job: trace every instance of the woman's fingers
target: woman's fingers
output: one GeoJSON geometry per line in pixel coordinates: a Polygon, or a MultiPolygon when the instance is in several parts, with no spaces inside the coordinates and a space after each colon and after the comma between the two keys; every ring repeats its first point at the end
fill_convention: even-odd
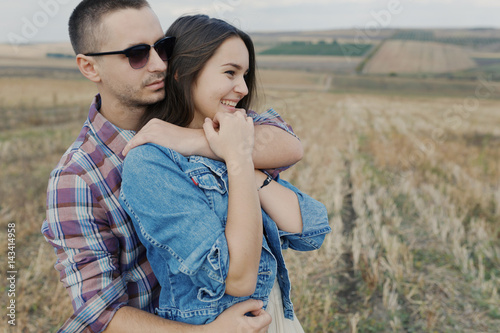
{"type": "Polygon", "coordinates": [[[228,162],[228,159],[245,159],[252,154],[254,142],[254,132],[253,119],[240,112],[229,113],[223,112],[215,115],[214,120],[209,119],[205,120],[204,128],[207,140],[213,152],[220,158],[228,162]],[[215,121],[219,123],[218,131],[215,130],[213,124],[215,121]]]}

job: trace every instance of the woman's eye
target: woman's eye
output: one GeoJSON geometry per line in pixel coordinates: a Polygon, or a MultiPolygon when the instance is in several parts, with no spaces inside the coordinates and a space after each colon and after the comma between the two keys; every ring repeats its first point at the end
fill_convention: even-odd
{"type": "Polygon", "coordinates": [[[230,71],[226,71],[225,73],[231,76],[234,76],[235,75],[235,71],[229,70],[230,71]]]}

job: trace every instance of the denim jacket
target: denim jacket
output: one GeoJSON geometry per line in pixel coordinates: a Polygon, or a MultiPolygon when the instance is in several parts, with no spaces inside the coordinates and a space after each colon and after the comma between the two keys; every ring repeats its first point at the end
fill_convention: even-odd
{"type": "Polygon", "coordinates": [[[225,163],[199,156],[185,157],[173,150],[152,144],[147,144],[131,150],[124,163],[120,202],[131,218],[139,238],[147,250],[148,259],[162,288],[156,314],[168,319],[194,324],[204,324],[212,321],[227,308],[249,298],[260,299],[267,305],[270,292],[276,277],[282,291],[285,318],[293,319],[293,307],[290,297],[290,282],[281,249],[290,248],[301,251],[317,250],[322,245],[325,235],[331,231],[325,206],[278,177],[277,181],[297,194],[303,221],[303,231],[299,235],[280,231],[268,215],[263,211],[264,236],[256,289],[253,295],[246,297],[234,297],[225,293],[225,281],[228,273],[229,257],[225,231],[228,203],[228,177],[225,163]]]}

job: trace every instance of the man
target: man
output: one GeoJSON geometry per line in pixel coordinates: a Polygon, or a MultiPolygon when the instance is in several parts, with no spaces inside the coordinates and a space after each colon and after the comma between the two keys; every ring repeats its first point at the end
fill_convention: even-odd
{"type": "MultiPolygon", "coordinates": [[[[164,98],[164,83],[168,55],[172,47],[172,41],[165,37],[159,21],[145,0],[84,0],[75,9],[69,21],[70,36],[79,68],[83,75],[96,84],[99,92],[91,106],[88,118],[78,138],[65,154],[50,176],[47,198],[47,216],[41,231],[57,254],[56,268],[72,300],[74,313],[61,328],[61,332],[203,332],[265,332],[271,317],[263,310],[261,301],[253,300],[234,305],[206,326],[191,326],[163,319],[153,315],[158,302],[159,286],[147,260],[145,248],[140,244],[129,218],[118,203],[124,149],[149,141],[167,146],[187,155],[193,154],[213,156],[202,131],[183,128],[157,121],[148,124],[132,141],[141,117],[148,106],[164,98]],[[251,311],[255,316],[244,316],[251,311]]],[[[273,142],[254,151],[254,165],[259,168],[271,168],[292,164],[301,158],[301,146],[297,139],[286,131],[286,126],[278,118],[269,120],[255,128],[256,142],[262,137],[273,138],[273,142]]]]}

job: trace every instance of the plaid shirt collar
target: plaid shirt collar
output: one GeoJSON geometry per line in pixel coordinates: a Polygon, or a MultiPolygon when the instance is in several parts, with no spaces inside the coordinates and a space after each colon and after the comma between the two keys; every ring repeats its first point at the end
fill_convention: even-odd
{"type": "Polygon", "coordinates": [[[101,103],[101,98],[100,94],[96,94],[89,111],[89,123],[91,129],[100,140],[116,155],[123,161],[124,157],[122,152],[126,145],[132,138],[136,132],[131,130],[124,130],[114,125],[109,121],[100,113],[101,103]]]}

